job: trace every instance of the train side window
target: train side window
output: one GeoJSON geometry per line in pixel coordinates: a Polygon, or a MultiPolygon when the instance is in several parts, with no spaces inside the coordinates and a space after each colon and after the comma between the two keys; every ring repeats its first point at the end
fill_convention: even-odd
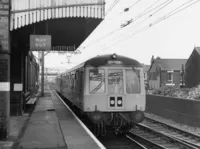
{"type": "Polygon", "coordinates": [[[75,74],[75,80],[78,80],[79,71],[76,71],[75,74]]]}
{"type": "Polygon", "coordinates": [[[105,70],[103,69],[90,69],[89,74],[89,90],[91,94],[100,94],[105,93],[105,70]]]}
{"type": "Polygon", "coordinates": [[[137,76],[137,72],[132,69],[126,69],[126,91],[128,94],[139,93],[141,92],[140,80],[138,79],[140,79],[138,75],[137,76]]]}

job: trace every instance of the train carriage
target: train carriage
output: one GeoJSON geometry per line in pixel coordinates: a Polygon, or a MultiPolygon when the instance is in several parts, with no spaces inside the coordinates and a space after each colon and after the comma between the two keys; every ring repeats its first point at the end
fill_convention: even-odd
{"type": "Polygon", "coordinates": [[[122,130],[128,126],[131,127],[136,123],[139,123],[143,121],[146,101],[143,71],[142,65],[137,61],[133,59],[115,54],[105,55],[99,56],[92,58],[77,66],[63,73],[57,81],[57,88],[63,96],[64,96],[68,99],[91,119],[93,123],[97,125],[101,125],[102,130],[97,130],[100,132],[105,130],[107,126],[114,126],[115,131],[122,130]]]}

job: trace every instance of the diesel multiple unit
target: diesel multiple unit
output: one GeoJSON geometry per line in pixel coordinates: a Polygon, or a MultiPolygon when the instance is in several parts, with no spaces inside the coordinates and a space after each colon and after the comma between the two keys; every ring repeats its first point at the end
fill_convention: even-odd
{"type": "Polygon", "coordinates": [[[97,134],[105,135],[107,128],[113,127],[116,133],[121,132],[130,128],[135,124],[143,121],[146,101],[144,81],[143,68],[141,64],[137,61],[133,59],[126,57],[114,54],[107,55],[97,56],[88,60],[73,68],[61,74],[56,79],[56,90],[65,97],[69,100],[85,114],[88,116],[95,125],[97,134]]]}

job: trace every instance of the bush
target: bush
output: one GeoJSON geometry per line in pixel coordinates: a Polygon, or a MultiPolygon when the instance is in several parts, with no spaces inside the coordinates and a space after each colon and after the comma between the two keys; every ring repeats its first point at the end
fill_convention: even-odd
{"type": "Polygon", "coordinates": [[[187,99],[193,99],[200,100],[200,85],[198,85],[198,86],[191,89],[188,94],[187,99]]]}
{"type": "Polygon", "coordinates": [[[182,89],[178,86],[164,86],[159,89],[148,91],[147,94],[159,95],[164,96],[172,97],[181,98],[195,100],[193,99],[198,100],[200,100],[200,85],[198,85],[198,86],[188,90],[184,90],[182,89]]]}

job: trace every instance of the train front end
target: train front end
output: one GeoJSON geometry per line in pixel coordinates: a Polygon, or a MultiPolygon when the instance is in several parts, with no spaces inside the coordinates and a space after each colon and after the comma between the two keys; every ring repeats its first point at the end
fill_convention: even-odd
{"type": "Polygon", "coordinates": [[[123,127],[128,125],[132,127],[136,123],[141,123],[144,119],[144,114],[146,102],[145,89],[144,82],[143,69],[142,65],[138,62],[134,60],[125,57],[114,55],[109,56],[111,57],[97,57],[95,61],[93,58],[93,62],[98,61],[95,66],[88,64],[85,69],[85,74],[84,99],[83,97],[84,102],[83,109],[88,115],[93,122],[98,125],[109,126],[113,126],[117,129],[123,128],[123,127]]]}

